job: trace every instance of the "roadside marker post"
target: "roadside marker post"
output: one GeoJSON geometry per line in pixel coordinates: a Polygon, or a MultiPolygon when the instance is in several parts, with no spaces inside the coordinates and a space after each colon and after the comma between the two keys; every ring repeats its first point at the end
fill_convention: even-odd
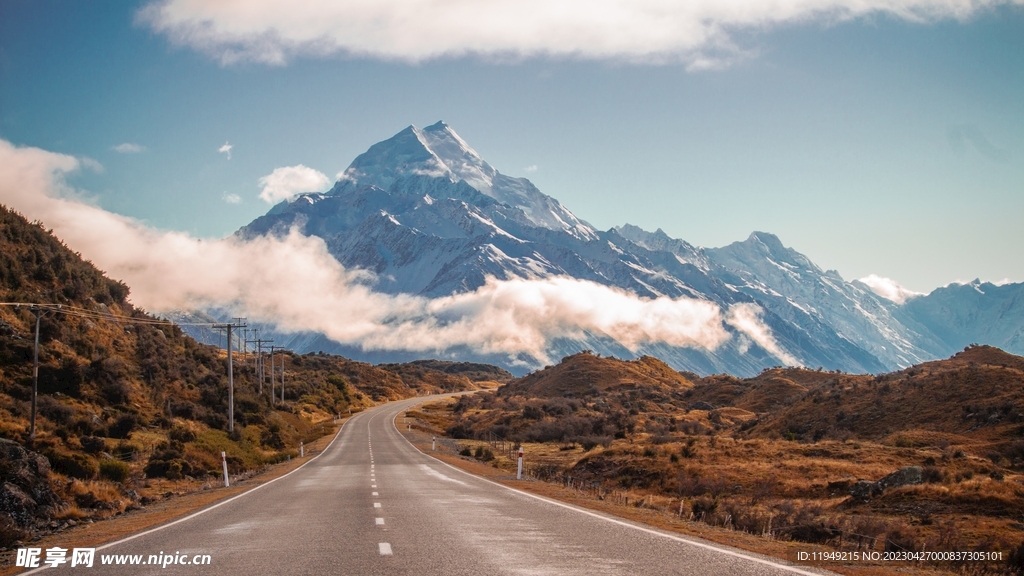
{"type": "Polygon", "coordinates": [[[229,488],[229,481],[228,470],[226,460],[226,452],[222,450],[222,461],[224,480],[224,486],[229,488]]]}
{"type": "Polygon", "coordinates": [[[304,443],[300,441],[300,457],[304,457],[304,443]]]}
{"type": "Polygon", "coordinates": [[[522,446],[520,446],[518,452],[517,480],[521,480],[522,477],[523,461],[524,454],[522,446]]]}
{"type": "Polygon", "coordinates": [[[436,436],[435,436],[433,437],[432,438],[432,451],[436,451],[436,436]]]}

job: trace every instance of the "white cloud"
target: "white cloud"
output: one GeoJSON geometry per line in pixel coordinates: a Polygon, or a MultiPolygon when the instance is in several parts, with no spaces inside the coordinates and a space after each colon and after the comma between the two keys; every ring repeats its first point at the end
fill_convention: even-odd
{"type": "Polygon", "coordinates": [[[336,54],[415,62],[436,58],[473,54],[502,59],[542,56],[658,62],[682,61],[694,68],[715,68],[745,55],[732,36],[737,32],[755,31],[783,24],[815,22],[830,23],[881,14],[915,22],[968,18],[978,11],[1005,4],[1020,4],[1023,0],[689,0],[609,0],[582,3],[576,0],[489,0],[485,2],[454,2],[447,0],[388,0],[337,2],[294,0],[290,3],[192,0],[156,0],[138,11],[137,20],[168,36],[175,42],[210,54],[225,64],[246,61],[280,65],[299,55],[322,56],[336,54]]]}
{"type": "Polygon", "coordinates": [[[126,154],[135,154],[143,152],[146,150],[146,147],[139,144],[135,143],[126,142],[112,147],[112,151],[113,150],[119,153],[126,154]]]}
{"type": "Polygon", "coordinates": [[[282,331],[318,331],[341,343],[359,345],[366,349],[438,351],[462,345],[484,353],[531,356],[540,364],[549,362],[546,352],[553,338],[581,338],[588,333],[606,334],[634,352],[644,344],[661,342],[673,345],[713,350],[730,339],[727,323],[787,363],[796,362],[777,346],[767,327],[760,321],[758,307],[745,304],[730,307],[726,316],[715,303],[685,298],[645,299],[619,289],[565,277],[531,280],[490,280],[473,292],[432,299],[409,295],[387,295],[372,290],[373,274],[341,266],[319,237],[307,237],[294,230],[282,237],[262,237],[246,242],[233,237],[218,240],[198,239],[185,233],[156,230],[130,218],[114,214],[86,202],[64,184],[63,175],[81,167],[79,159],[34,148],[18,148],[0,138],[0,195],[8,206],[51,227],[60,238],[113,277],[131,286],[133,303],[153,311],[210,306],[219,306],[256,321],[274,324],[282,331]]]}
{"type": "Polygon", "coordinates": [[[231,158],[231,151],[233,147],[230,143],[227,142],[218,149],[218,153],[222,153],[226,154],[228,160],[232,159],[231,158]]]}
{"type": "Polygon", "coordinates": [[[776,341],[769,327],[761,321],[762,309],[755,304],[747,303],[739,303],[730,307],[725,322],[755,342],[765,350],[780,360],[786,365],[793,366],[800,366],[799,360],[784,350],[776,341]]]}
{"type": "Polygon", "coordinates": [[[242,200],[241,196],[235,193],[228,193],[225,191],[222,196],[225,203],[230,204],[241,204],[242,200]]]}
{"type": "Polygon", "coordinates": [[[299,193],[326,191],[332,183],[326,175],[314,169],[300,165],[276,168],[271,174],[260,178],[259,183],[262,188],[259,198],[272,204],[285,200],[289,200],[299,193]]]}
{"type": "Polygon", "coordinates": [[[902,304],[911,298],[922,295],[923,293],[908,290],[892,279],[872,274],[858,280],[866,285],[877,295],[899,304],[902,304]]]}
{"type": "Polygon", "coordinates": [[[524,168],[524,171],[528,173],[532,173],[537,171],[539,167],[535,164],[534,164],[524,168]]]}

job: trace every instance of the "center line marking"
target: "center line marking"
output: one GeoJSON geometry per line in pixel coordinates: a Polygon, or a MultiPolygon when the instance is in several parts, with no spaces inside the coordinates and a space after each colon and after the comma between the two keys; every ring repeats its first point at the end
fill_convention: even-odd
{"type": "Polygon", "coordinates": [[[376,518],[375,521],[376,525],[384,525],[384,518],[376,518]]]}
{"type": "Polygon", "coordinates": [[[381,503],[374,503],[374,508],[381,508],[381,503]]]}
{"type": "Polygon", "coordinates": [[[393,555],[392,549],[390,543],[379,543],[379,554],[383,556],[389,555],[393,555]]]}
{"type": "Polygon", "coordinates": [[[377,488],[377,486],[378,485],[375,484],[371,485],[371,488],[377,488]]]}
{"type": "Polygon", "coordinates": [[[379,493],[377,492],[372,492],[372,496],[379,496],[379,493]]]}

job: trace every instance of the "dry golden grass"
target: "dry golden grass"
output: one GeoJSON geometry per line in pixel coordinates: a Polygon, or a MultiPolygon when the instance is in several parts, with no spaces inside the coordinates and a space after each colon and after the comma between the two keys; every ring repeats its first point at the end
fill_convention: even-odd
{"type": "MultiPolygon", "coordinates": [[[[741,438],[737,433],[748,410],[720,408],[717,423],[711,421],[713,411],[668,412],[679,421],[697,421],[718,432],[699,436],[656,435],[641,432],[586,450],[574,442],[525,443],[528,473],[547,482],[530,482],[518,487],[689,534],[792,560],[797,550],[884,550],[887,539],[918,550],[996,550],[1008,557],[1024,537],[1024,477],[981,456],[987,442],[932,430],[910,430],[881,436],[879,441],[846,439],[806,443],[770,436],[741,438]],[[942,474],[927,484],[891,489],[865,503],[849,498],[849,488],[858,480],[877,480],[901,467],[920,465],[942,474]],[[818,545],[799,540],[818,533],[824,541],[818,545]]],[[[443,458],[478,473],[506,479],[515,475],[514,454],[501,451],[502,444],[460,438],[443,458]],[[465,447],[471,455],[479,448],[489,448],[496,456],[485,464],[457,455],[465,447]]],[[[473,408],[454,413],[454,401],[425,405],[409,413],[415,442],[416,433],[441,434],[460,418],[487,424],[503,421],[508,412],[473,408]]],[[[998,574],[1006,566],[993,564],[913,566],[920,573],[994,570],[998,574]]],[[[821,563],[821,567],[853,574],[888,573],[892,565],[864,564],[842,566],[821,563]]],[[[637,416],[642,425],[655,421],[642,411],[637,416]]],[[[770,386],[788,385],[775,378],[770,386]]]]}

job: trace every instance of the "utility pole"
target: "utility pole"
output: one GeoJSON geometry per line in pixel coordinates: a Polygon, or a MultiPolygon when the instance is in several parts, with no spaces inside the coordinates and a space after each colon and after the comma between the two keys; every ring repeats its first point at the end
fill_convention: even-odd
{"type": "Polygon", "coordinates": [[[233,381],[232,341],[232,329],[245,327],[246,325],[241,323],[245,318],[235,318],[235,322],[226,324],[214,325],[218,328],[226,328],[227,332],[227,356],[229,389],[228,410],[229,424],[228,431],[233,433],[234,427],[233,381]]]}
{"type": "Polygon", "coordinates": [[[281,402],[284,403],[284,396],[285,360],[284,354],[282,353],[282,357],[281,362],[282,360],[281,371],[281,402]]]}
{"type": "Polygon", "coordinates": [[[263,383],[264,383],[266,376],[265,367],[263,358],[262,345],[265,343],[270,343],[274,341],[271,339],[265,339],[257,338],[254,342],[256,343],[257,347],[258,366],[256,371],[259,382],[259,393],[262,394],[263,383]]]}
{"type": "Polygon", "coordinates": [[[29,429],[29,446],[34,446],[35,430],[35,426],[37,407],[38,371],[38,354],[40,334],[40,321],[42,313],[42,309],[38,306],[33,306],[29,308],[36,318],[34,336],[33,375],[33,382],[31,402],[30,431],[29,429]]]}
{"type": "Polygon", "coordinates": [[[259,328],[254,328],[248,332],[250,332],[253,334],[253,339],[246,339],[246,344],[250,343],[254,344],[254,375],[256,375],[258,371],[258,357],[256,354],[256,342],[259,337],[259,328]]]}
{"type": "MultiPolygon", "coordinates": [[[[272,405],[278,400],[273,395],[274,382],[273,381],[273,354],[274,348],[279,349],[283,352],[284,346],[270,346],[270,404],[272,405]]],[[[284,353],[281,357],[281,371],[285,372],[285,356],[284,353]]]]}

